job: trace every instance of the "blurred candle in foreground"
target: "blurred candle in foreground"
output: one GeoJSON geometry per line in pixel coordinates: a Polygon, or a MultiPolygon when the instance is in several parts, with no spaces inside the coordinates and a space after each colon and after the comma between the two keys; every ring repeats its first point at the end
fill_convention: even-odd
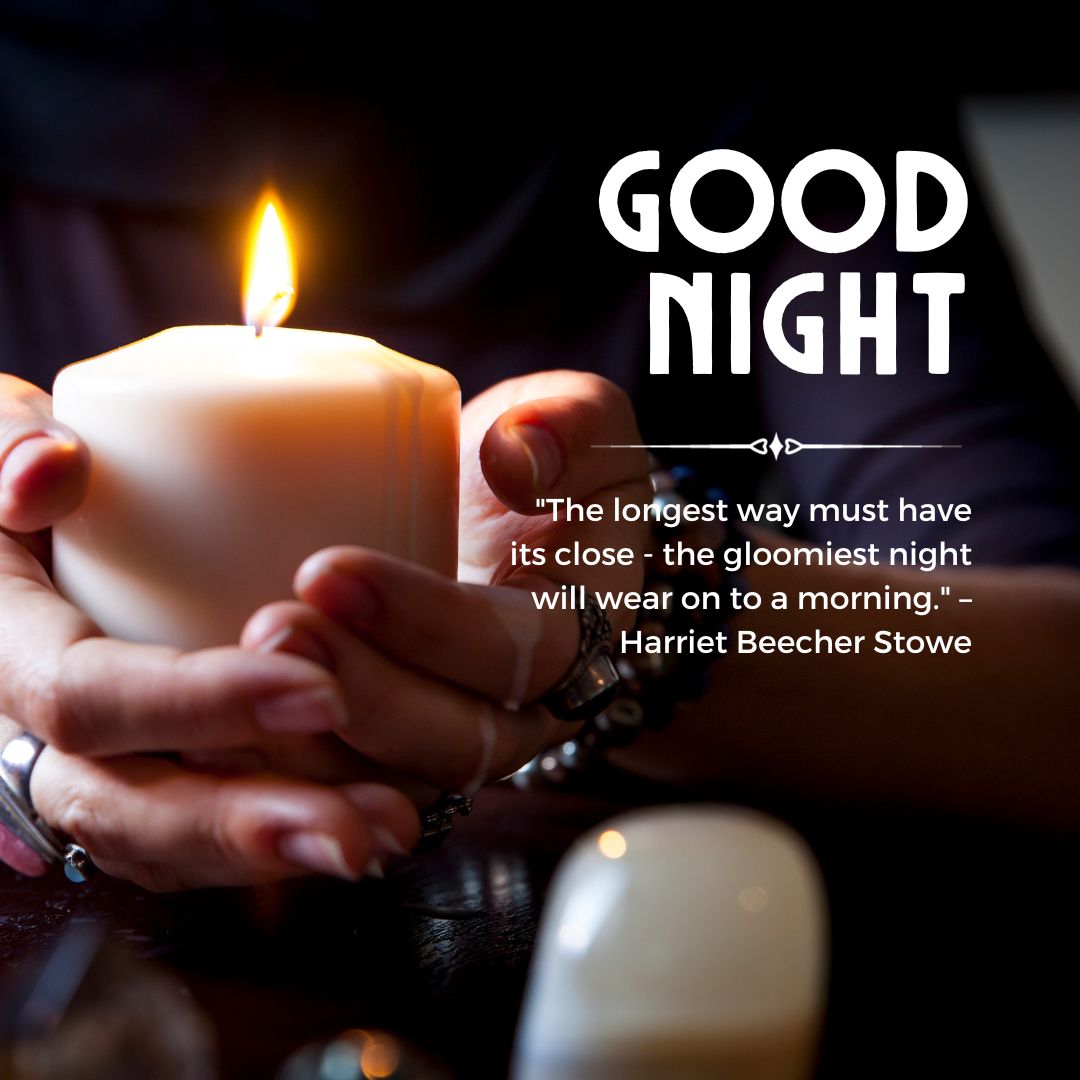
{"type": "Polygon", "coordinates": [[[560,866],[546,904],[518,1034],[513,1080],[655,1080],[794,1080],[812,1076],[824,1003],[827,937],[825,900],[816,865],[801,838],[780,823],[753,811],[712,807],[670,807],[629,813],[580,839],[560,866]]]}
{"type": "Polygon", "coordinates": [[[291,580],[302,559],[324,546],[346,544],[374,547],[452,576],[456,571],[459,387],[452,375],[358,336],[280,328],[295,296],[294,268],[278,210],[269,202],[261,208],[246,275],[246,326],[180,326],[62,370],[54,385],[54,415],[84,438],[92,459],[90,490],[81,508],[54,528],[54,576],[60,590],[110,635],[189,649],[235,642],[247,618],[263,603],[291,597],[291,580]]]}

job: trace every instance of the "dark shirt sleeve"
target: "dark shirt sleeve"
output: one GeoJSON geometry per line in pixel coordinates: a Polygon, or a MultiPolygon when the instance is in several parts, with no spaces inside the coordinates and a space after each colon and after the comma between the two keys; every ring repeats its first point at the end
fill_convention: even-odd
{"type": "MultiPolygon", "coordinates": [[[[976,174],[965,156],[951,94],[929,90],[921,97],[806,88],[795,94],[787,86],[749,98],[739,126],[702,122],[696,151],[725,145],[743,151],[764,166],[778,198],[771,225],[757,244],[728,256],[711,255],[685,245],[669,226],[661,230],[661,255],[638,256],[647,266],[689,279],[694,272],[713,273],[713,374],[692,374],[686,319],[672,313],[670,375],[648,375],[644,356],[633,386],[644,436],[651,443],[743,443],[762,437],[834,444],[959,444],[959,449],[818,450],[764,458],[737,452],[678,451],[667,457],[692,464],[736,499],[784,498],[803,505],[797,528],[807,540],[847,545],[969,543],[978,565],[1080,564],[1080,455],[1076,455],[1077,408],[1022,311],[1010,269],[980,201],[976,174]],[[848,148],[873,164],[885,186],[888,208],[875,238],[850,253],[830,255],[811,250],[792,238],[782,218],[778,196],[789,170],[807,154],[832,147],[848,148]],[[967,182],[970,210],[958,234],[936,251],[908,255],[895,251],[895,156],[902,148],[935,152],[957,167],[967,182]],[[891,375],[874,373],[875,345],[864,341],[862,375],[839,374],[839,273],[860,273],[864,315],[874,314],[876,272],[897,274],[897,371],[891,375]],[[799,349],[794,320],[802,313],[823,319],[825,373],[810,376],[790,370],[773,356],[762,335],[764,308],[775,287],[794,275],[821,272],[825,290],[793,301],[785,317],[786,336],[799,349]],[[812,523],[807,512],[810,503],[898,503],[901,497],[917,504],[971,504],[972,521],[900,521],[812,523]],[[950,298],[950,371],[945,375],[928,373],[927,298],[911,291],[915,272],[963,272],[966,292],[950,298]],[[732,271],[751,276],[752,374],[731,375],[728,369],[727,286],[732,271]]],[[[862,208],[862,195],[852,179],[830,172],[811,182],[806,191],[806,215],[820,227],[840,230],[853,222],[862,208]]],[[[719,176],[706,178],[695,191],[695,212],[708,228],[734,228],[748,213],[745,184],[719,176]]],[[[936,221],[944,206],[937,182],[926,180],[919,188],[921,227],[936,221]]],[[[687,156],[687,143],[665,151],[661,194],[687,156]]]]}
{"type": "Polygon", "coordinates": [[[810,539],[846,544],[962,541],[971,544],[976,564],[1080,564],[1080,455],[1076,455],[1077,408],[1025,318],[1008,265],[980,203],[976,180],[952,126],[940,130],[951,115],[937,108],[937,127],[927,126],[919,143],[892,146],[876,161],[890,197],[890,209],[876,239],[847,255],[822,255],[792,241],[781,247],[759,283],[765,297],[781,281],[802,272],[823,271],[826,292],[801,298],[787,314],[787,333],[793,343],[796,314],[824,314],[825,374],[808,376],[783,367],[760,342],[753,364],[765,434],[818,443],[959,444],[959,449],[808,451],[778,459],[779,474],[790,498],[803,502],[869,503],[882,499],[936,504],[966,502],[972,506],[971,523],[931,522],[846,523],[803,525],[810,539]],[[932,149],[957,165],[967,181],[971,201],[967,219],[958,234],[938,251],[916,255],[896,254],[892,232],[891,155],[903,148],[932,149]],[[875,345],[868,341],[863,345],[863,375],[839,375],[838,281],[841,270],[862,272],[863,314],[874,313],[874,272],[897,272],[897,374],[874,374],[875,345]],[[946,375],[927,372],[927,297],[912,293],[912,274],[927,270],[965,273],[967,291],[951,298],[950,369],[946,375]]]}

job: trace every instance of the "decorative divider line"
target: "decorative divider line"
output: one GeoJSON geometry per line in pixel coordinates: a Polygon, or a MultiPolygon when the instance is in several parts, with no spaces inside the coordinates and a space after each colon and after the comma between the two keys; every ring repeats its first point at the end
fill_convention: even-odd
{"type": "Polygon", "coordinates": [[[765,457],[770,451],[777,460],[782,453],[791,456],[803,451],[887,449],[891,450],[906,449],[961,449],[963,444],[879,444],[831,443],[805,443],[790,437],[781,440],[775,432],[771,441],[761,437],[749,443],[694,443],[672,444],[592,444],[592,448],[605,449],[688,450],[720,450],[749,451],[765,457]]]}

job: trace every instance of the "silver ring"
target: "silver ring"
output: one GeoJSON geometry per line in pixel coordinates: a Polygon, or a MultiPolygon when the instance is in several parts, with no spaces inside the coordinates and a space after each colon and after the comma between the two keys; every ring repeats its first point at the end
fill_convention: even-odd
{"type": "Polygon", "coordinates": [[[567,674],[557,686],[541,699],[541,703],[555,716],[570,723],[596,716],[613,700],[619,685],[619,674],[613,659],[611,642],[612,626],[592,593],[584,590],[585,603],[578,611],[580,634],[578,657],[567,674]]]}
{"type": "Polygon", "coordinates": [[[10,739],[0,750],[0,825],[48,864],[62,862],[67,878],[76,883],[85,882],[95,869],[84,848],[59,837],[36,812],[30,797],[31,774],[46,744],[26,731],[10,739]]]}
{"type": "Polygon", "coordinates": [[[30,780],[33,769],[45,745],[42,740],[25,731],[9,740],[0,751],[0,777],[10,790],[28,805],[32,805],[30,795],[30,780]]]}

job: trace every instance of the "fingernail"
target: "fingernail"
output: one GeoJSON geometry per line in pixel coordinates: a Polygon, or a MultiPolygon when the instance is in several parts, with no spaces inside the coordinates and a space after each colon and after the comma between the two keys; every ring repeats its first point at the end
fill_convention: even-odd
{"type": "Polygon", "coordinates": [[[365,868],[365,875],[372,878],[385,879],[385,869],[381,860],[377,857],[372,857],[367,864],[365,868]]]}
{"type": "Polygon", "coordinates": [[[374,623],[381,609],[381,598],[370,582],[354,573],[332,564],[329,568],[321,571],[318,575],[324,579],[324,588],[329,587],[333,593],[332,600],[334,613],[350,623],[362,626],[374,623]]]}
{"type": "Polygon", "coordinates": [[[36,459],[53,450],[61,442],[48,434],[41,434],[28,437],[19,442],[9,450],[0,469],[0,491],[8,491],[14,484],[18,476],[34,463],[36,459]]]}
{"type": "Polygon", "coordinates": [[[279,733],[314,733],[329,732],[344,726],[347,720],[347,713],[339,695],[331,687],[315,687],[305,690],[289,692],[265,699],[256,705],[255,716],[257,724],[265,731],[279,733]]]}
{"type": "Polygon", "coordinates": [[[514,425],[508,430],[508,434],[519,442],[528,457],[532,472],[532,484],[534,491],[541,492],[548,490],[557,482],[563,471],[564,464],[562,451],[552,434],[544,427],[536,424],[523,423],[514,425]]]}
{"type": "Polygon", "coordinates": [[[0,862],[18,872],[30,877],[39,877],[45,874],[48,868],[41,856],[4,826],[0,825],[0,862]]]}
{"type": "Polygon", "coordinates": [[[293,864],[315,872],[343,878],[347,880],[357,880],[359,876],[347,863],[340,843],[333,837],[328,834],[315,832],[295,832],[286,834],[278,841],[278,850],[282,857],[293,864]]]}
{"type": "Polygon", "coordinates": [[[405,855],[407,850],[392,832],[383,826],[375,825],[370,825],[369,830],[375,851],[383,855],[405,855]]]}
{"type": "Polygon", "coordinates": [[[293,626],[287,626],[256,646],[256,651],[266,653],[281,652],[307,659],[330,671],[336,670],[336,665],[332,654],[329,649],[310,632],[293,626]]]}

